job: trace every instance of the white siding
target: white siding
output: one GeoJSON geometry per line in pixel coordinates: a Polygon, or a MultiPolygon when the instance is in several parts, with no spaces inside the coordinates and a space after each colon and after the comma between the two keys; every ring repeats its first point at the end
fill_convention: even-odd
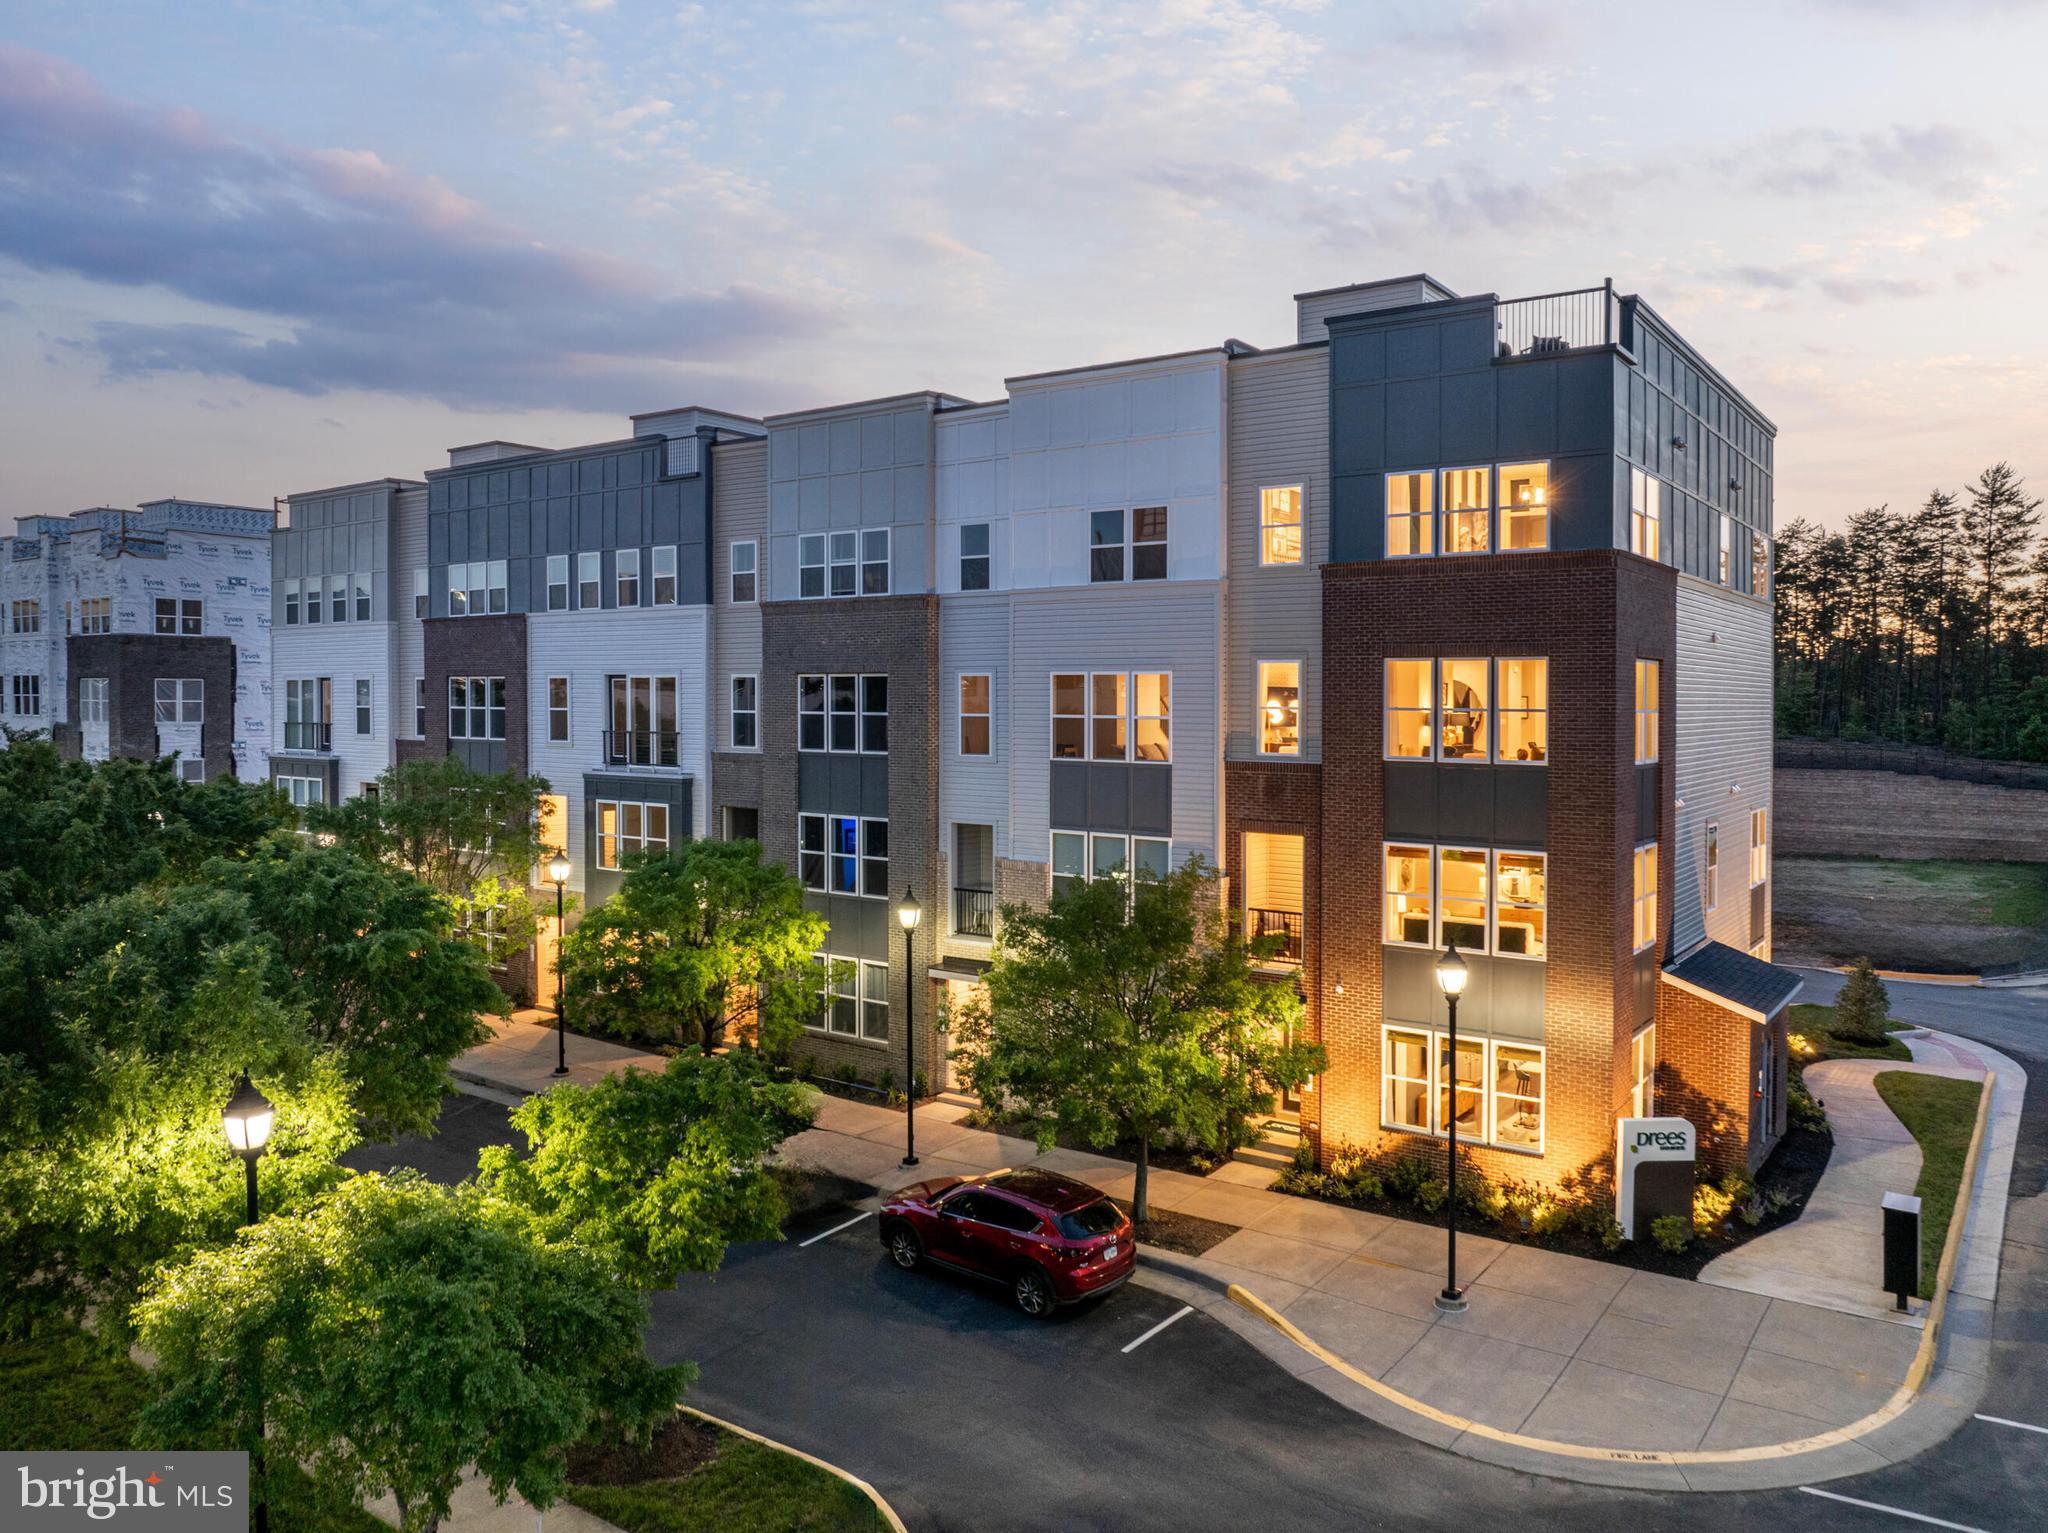
{"type": "MultiPolygon", "coordinates": [[[[940,851],[946,865],[946,887],[958,883],[953,866],[956,823],[991,825],[995,855],[1002,858],[1008,845],[1012,739],[1010,710],[1011,598],[999,593],[975,593],[947,598],[940,602],[939,721],[940,851]],[[962,674],[985,673],[991,677],[991,753],[986,757],[962,757],[959,753],[959,684],[962,674]]],[[[950,908],[941,934],[951,930],[950,908]]]]}
{"type": "Polygon", "coordinates": [[[1667,748],[1676,748],[1676,794],[1682,805],[1675,814],[1673,952],[1681,954],[1709,938],[1745,951],[1750,947],[1749,839],[1751,810],[1771,806],[1773,674],[1771,612],[1768,605],[1680,576],[1677,594],[1678,675],[1665,683],[1675,729],[1666,729],[1667,748]],[[1709,822],[1719,824],[1719,899],[1712,913],[1704,910],[1704,828],[1709,822]]]}
{"type": "Polygon", "coordinates": [[[720,445],[713,450],[712,577],[714,683],[706,689],[711,716],[706,723],[717,749],[730,749],[730,676],[762,674],[762,626],[760,600],[766,596],[768,540],[767,451],[765,440],[738,445],[720,445]],[[756,602],[737,606],[731,603],[731,544],[749,539],[756,543],[756,602]]]}
{"type": "Polygon", "coordinates": [[[394,657],[391,686],[387,690],[391,733],[394,738],[418,738],[414,729],[416,682],[425,676],[424,625],[415,615],[415,572],[428,566],[428,525],[426,488],[401,491],[395,498],[393,546],[394,657]]]}
{"type": "Polygon", "coordinates": [[[1227,656],[1223,685],[1229,722],[1225,752],[1229,760],[1257,757],[1256,665],[1261,660],[1303,660],[1302,761],[1319,761],[1323,723],[1320,706],[1322,646],[1320,567],[1328,558],[1330,514],[1327,467],[1329,438],[1328,351],[1321,348],[1233,360],[1230,371],[1229,579],[1226,616],[1227,656]],[[1296,483],[1305,486],[1305,559],[1299,566],[1260,565],[1261,488],[1296,483]]]}
{"type": "Polygon", "coordinates": [[[285,738],[286,681],[328,677],[332,694],[331,751],[339,760],[339,795],[343,800],[358,796],[364,783],[375,780],[393,760],[388,690],[391,673],[392,624],[346,622],[309,628],[299,625],[280,630],[275,637],[271,704],[275,738],[282,756],[285,738]],[[356,732],[356,681],[367,678],[371,683],[371,732],[366,735],[356,732]]]}
{"type": "Polygon", "coordinates": [[[1326,321],[1333,317],[1444,299],[1453,295],[1425,277],[1418,276],[1351,286],[1331,291],[1297,296],[1297,341],[1304,342],[1327,340],[1326,321]]]}
{"type": "Polygon", "coordinates": [[[940,416],[935,425],[937,549],[936,588],[941,594],[959,593],[960,527],[968,523],[986,523],[990,526],[991,590],[1004,590],[1010,586],[1010,424],[1007,404],[940,416]]]}

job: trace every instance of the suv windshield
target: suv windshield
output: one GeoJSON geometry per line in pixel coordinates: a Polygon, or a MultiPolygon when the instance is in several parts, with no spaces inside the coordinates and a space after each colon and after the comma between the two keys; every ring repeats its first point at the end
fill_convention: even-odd
{"type": "Polygon", "coordinates": [[[1120,1225],[1122,1215],[1116,1205],[1107,1198],[1059,1217],[1058,1223],[1062,1236],[1074,1240],[1085,1240],[1112,1232],[1120,1225]]]}

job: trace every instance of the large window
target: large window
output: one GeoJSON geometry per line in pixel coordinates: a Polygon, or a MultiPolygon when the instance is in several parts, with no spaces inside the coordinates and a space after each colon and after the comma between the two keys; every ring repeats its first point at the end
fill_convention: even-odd
{"type": "Polygon", "coordinates": [[[1134,881],[1164,878],[1172,869],[1171,844],[1168,839],[1061,830],[1051,832],[1051,892],[1055,897],[1067,893],[1074,885],[1098,877],[1128,877],[1134,881]]]}
{"type": "Polygon", "coordinates": [[[1661,511],[1661,482],[1641,469],[1630,468],[1630,547],[1632,552],[1653,560],[1660,559],[1661,511]]]}
{"type": "Polygon", "coordinates": [[[822,534],[807,534],[798,538],[799,564],[799,598],[823,598],[826,594],[826,537],[822,534]]]}
{"type": "Polygon", "coordinates": [[[159,678],[154,682],[155,720],[159,723],[200,723],[203,719],[203,680],[159,678]]]}
{"type": "Polygon", "coordinates": [[[1446,555],[1490,552],[1492,474],[1489,467],[1446,469],[1442,476],[1442,546],[1446,555]]]}
{"type": "Polygon", "coordinates": [[[1428,1029],[1392,1026],[1382,1029],[1382,1124],[1391,1129],[1442,1136],[1454,1125],[1459,1139],[1540,1153],[1543,1145],[1545,1055],[1542,1046],[1503,1039],[1460,1036],[1454,1058],[1447,1034],[1428,1029]]]}
{"type": "Polygon", "coordinates": [[[798,680],[799,750],[847,753],[886,754],[888,747],[888,677],[881,675],[799,675],[798,680]]]}
{"type": "Polygon", "coordinates": [[[276,786],[287,795],[293,807],[302,809],[308,806],[322,804],[325,799],[325,780],[317,777],[294,776],[279,774],[275,780],[276,786]]]}
{"type": "Polygon", "coordinates": [[[11,677],[11,710],[15,715],[25,717],[41,717],[41,675],[18,674],[11,677]]]}
{"type": "Polygon", "coordinates": [[[1386,479],[1386,552],[1389,557],[1414,557],[1431,555],[1435,552],[1433,476],[1425,473],[1389,474],[1386,479]]]}
{"type": "Polygon", "coordinates": [[[665,803],[599,800],[595,805],[597,824],[597,865],[602,869],[618,870],[626,856],[645,851],[666,851],[669,844],[669,806],[665,803]]]}
{"type": "Polygon", "coordinates": [[[1752,811],[1749,856],[1749,880],[1751,887],[1763,884],[1769,877],[1770,861],[1768,826],[1769,810],[1760,808],[1752,811]]]}
{"type": "MultiPolygon", "coordinates": [[[[80,632],[85,635],[106,634],[111,632],[111,598],[107,597],[82,599],[79,604],[80,632]]],[[[296,583],[292,583],[287,592],[287,604],[294,602],[296,583]]]]}
{"type": "Polygon", "coordinates": [[[992,751],[992,677],[987,673],[962,674],[959,678],[959,723],[958,753],[963,756],[988,757],[992,751]]]}
{"type": "MultiPolygon", "coordinates": [[[[451,564],[448,568],[448,610],[450,616],[501,614],[508,610],[507,587],[508,563],[504,560],[451,564]]],[[[337,607],[334,616],[336,621],[342,620],[342,611],[337,607]]]]}
{"type": "Polygon", "coordinates": [[[1657,661],[1638,659],[1635,663],[1635,683],[1634,732],[1635,760],[1638,765],[1654,763],[1660,758],[1659,666],[1657,661]]]}
{"type": "Polygon", "coordinates": [[[599,551],[579,552],[577,559],[578,608],[588,610],[602,608],[602,556],[599,551]]]}
{"type": "Polygon", "coordinates": [[[817,891],[888,900],[888,824],[887,820],[805,813],[799,815],[798,858],[800,880],[807,888],[817,891]]]}
{"type": "Polygon", "coordinates": [[[288,679],[285,684],[285,710],[284,745],[287,750],[322,751],[329,749],[332,698],[331,677],[288,679]]]}
{"type": "Polygon", "coordinates": [[[566,554],[548,556],[545,565],[546,597],[546,611],[567,611],[570,605],[569,558],[566,554]]]}
{"type": "Polygon", "coordinates": [[[1719,880],[1719,828],[1717,823],[1708,823],[1704,829],[1704,906],[1709,913],[1718,907],[1719,880]]]}
{"type": "Polygon", "coordinates": [[[731,678],[730,742],[734,750],[755,750],[759,748],[758,722],[758,678],[753,675],[736,675],[731,678]]]}
{"type": "Polygon", "coordinates": [[[11,602],[11,631],[15,634],[35,634],[41,631],[39,600],[23,599],[11,602]]]}
{"type": "Polygon", "coordinates": [[[1384,850],[1383,898],[1385,907],[1383,939],[1390,944],[1435,950],[1455,943],[1462,951],[1541,960],[1547,956],[1547,863],[1545,853],[1409,843],[1389,843],[1384,850]]]}
{"type": "Polygon", "coordinates": [[[1301,750],[1302,662],[1298,660],[1258,662],[1257,690],[1259,715],[1259,754],[1273,756],[1298,756],[1301,750]]]}
{"type": "Polygon", "coordinates": [[[990,525],[986,523],[962,524],[960,531],[960,590],[965,591],[988,590],[991,586],[991,552],[990,525]]]}
{"type": "Polygon", "coordinates": [[[676,605],[678,601],[678,551],[676,545],[664,545],[651,549],[652,603],[657,606],[676,605]]]}
{"type": "Polygon", "coordinates": [[[79,723],[84,724],[104,724],[108,722],[108,678],[81,678],[79,685],[79,723]]]}
{"type": "Polygon", "coordinates": [[[1166,579],[1168,571],[1168,507],[1156,506],[1119,510],[1096,511],[1090,517],[1090,581],[1095,583],[1166,579]]]}
{"type": "Polygon", "coordinates": [[[552,743],[567,743],[571,737],[570,700],[569,678],[565,676],[552,676],[546,679],[548,718],[547,739],[552,743]]]}
{"type": "Polygon", "coordinates": [[[818,974],[819,1008],[804,1025],[811,1030],[851,1038],[858,1037],[871,1042],[885,1042],[888,1037],[888,965],[882,962],[819,953],[812,959],[818,974]]]}
{"type": "Polygon", "coordinates": [[[1658,846],[1654,842],[1637,847],[1633,857],[1633,944],[1636,952],[1654,946],[1657,935],[1658,903],[1658,846]]]}
{"type": "Polygon", "coordinates": [[[1171,675],[1163,672],[1117,673],[1055,673],[1051,678],[1052,728],[1052,759],[1164,762],[1171,760],[1171,675]]]}
{"type": "Polygon", "coordinates": [[[449,735],[450,739],[504,740],[506,720],[505,681],[503,677],[471,677],[451,676],[449,682],[449,735]]]}
{"type": "Polygon", "coordinates": [[[614,552],[615,602],[618,608],[631,608],[640,606],[641,583],[640,578],[640,549],[621,548],[614,552]]]}
{"type": "Polygon", "coordinates": [[[1385,551],[1388,558],[1489,553],[1497,549],[1510,552],[1543,550],[1548,547],[1549,462],[1536,461],[1387,474],[1385,481],[1385,551]]]}
{"type": "Polygon", "coordinates": [[[1636,1117],[1655,1116],[1656,1028],[1652,1022],[1638,1030],[1631,1039],[1631,1086],[1630,1115],[1636,1117]]]}
{"type": "Polygon", "coordinates": [[[1397,659],[1386,661],[1383,748],[1388,758],[1539,765],[1547,760],[1547,660],[1540,657],[1397,659]]]}
{"type": "Polygon", "coordinates": [[[191,598],[156,598],[155,603],[155,632],[160,635],[197,636],[203,634],[203,600],[191,598]]]}
{"type": "Polygon", "coordinates": [[[1301,565],[1304,559],[1303,533],[1304,529],[1305,487],[1299,484],[1262,487],[1259,492],[1260,518],[1260,564],[1265,565],[1301,565]]]}
{"type": "Polygon", "coordinates": [[[609,725],[605,754],[608,764],[673,767],[679,763],[677,680],[672,676],[612,675],[608,677],[609,725]]]}
{"type": "Polygon", "coordinates": [[[735,541],[730,546],[730,603],[737,605],[756,603],[758,591],[758,542],[750,539],[735,541]]]}
{"type": "Polygon", "coordinates": [[[1548,462],[1502,465],[1499,470],[1499,539],[1501,550],[1509,552],[1540,550],[1548,546],[1548,462]]]}

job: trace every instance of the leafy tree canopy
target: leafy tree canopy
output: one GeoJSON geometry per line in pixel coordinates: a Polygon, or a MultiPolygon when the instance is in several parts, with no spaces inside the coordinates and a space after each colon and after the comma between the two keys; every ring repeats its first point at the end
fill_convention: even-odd
{"type": "Polygon", "coordinates": [[[267,1218],[225,1249],[203,1251],[161,1277],[139,1308],[141,1343],[156,1355],[160,1397],[144,1414],[144,1434],[155,1444],[249,1443],[258,1389],[268,1422],[270,1462],[301,1462],[328,1496],[352,1501],[393,1492],[407,1533],[435,1533],[467,1468],[474,1464],[500,1499],[515,1490],[539,1508],[551,1506],[566,1484],[565,1449],[600,1425],[643,1440],[694,1377],[690,1367],[656,1368],[641,1351],[646,1301],[580,1247],[535,1242],[507,1206],[468,1186],[446,1188],[405,1175],[354,1177],[302,1212],[267,1218]]]}
{"type": "Polygon", "coordinates": [[[1228,1147],[1237,1118],[1262,1092],[1299,1083],[1323,1067],[1322,1048],[1290,1040],[1302,1006],[1292,987],[1260,979],[1254,965],[1276,952],[1280,938],[1245,944],[1220,908],[1217,876],[1196,858],[1162,879],[1100,878],[1077,886],[1042,909],[1006,906],[984,999],[963,1008],[955,1027],[971,1086],[991,1109],[1020,1108],[1035,1121],[1042,1146],[1068,1132],[1098,1146],[1134,1142],[1138,1153],[1133,1215],[1147,1218],[1150,1146],[1168,1139],[1228,1147]]]}
{"type": "Polygon", "coordinates": [[[537,1239],[587,1248],[618,1278],[644,1289],[668,1289],[683,1271],[716,1271],[730,1242],[774,1238],[787,1208],[764,1162],[784,1138],[809,1126],[814,1113],[801,1086],[772,1080],[758,1058],[746,1052],[675,1057],[661,1075],[633,1069],[590,1086],[560,1086],[522,1102],[511,1119],[530,1144],[531,1154],[521,1158],[508,1146],[487,1146],[480,1159],[479,1182],[518,1211],[537,1239]]]}
{"type": "Polygon", "coordinates": [[[544,854],[536,819],[536,800],[549,789],[545,778],[475,772],[456,756],[400,762],[379,776],[377,792],[308,811],[308,828],[335,836],[337,843],[367,860],[396,864],[442,895],[466,899],[491,874],[506,874],[523,883],[530,878],[544,854]]]}
{"type": "Polygon", "coordinates": [[[720,1045],[731,1025],[772,1053],[785,1046],[818,1002],[811,957],[824,946],[828,927],[823,917],[804,908],[802,885],[785,868],[762,860],[759,843],[691,840],[665,854],[648,854],[629,864],[621,893],[592,910],[562,944],[561,967],[566,1002],[578,1024],[650,1041],[693,1041],[707,1054],[720,1045]]]}

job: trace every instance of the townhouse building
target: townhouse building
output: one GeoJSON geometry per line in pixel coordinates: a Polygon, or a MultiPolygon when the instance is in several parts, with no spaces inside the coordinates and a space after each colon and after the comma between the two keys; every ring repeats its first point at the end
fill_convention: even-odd
{"type": "Polygon", "coordinates": [[[70,759],[176,757],[180,778],[193,783],[224,775],[261,778],[269,746],[271,510],[170,499],[146,502],[137,509],[94,508],[63,516],[20,517],[14,536],[0,539],[0,721],[16,731],[48,733],[70,759]]]}
{"type": "MultiPolygon", "coordinates": [[[[1242,342],[1011,378],[995,401],[921,391],[755,419],[699,407],[636,416],[626,439],[557,451],[498,441],[454,449],[445,469],[293,497],[278,553],[277,777],[302,800],[354,794],[390,761],[443,755],[547,778],[543,808],[586,905],[615,891],[626,854],[702,836],[757,839],[831,924],[802,1054],[816,1071],[947,1084],[947,1018],[987,972],[1003,904],[1044,900],[1087,878],[1148,875],[1201,857],[1250,931],[1278,939],[1270,980],[1298,988],[1329,1069],[1275,1111],[1297,1119],[1320,1155],[1434,1153],[1454,1128],[1487,1175],[1555,1186],[1611,1175],[1617,1119],[1671,1112],[1694,1120],[1710,1165],[1757,1166],[1785,1127],[1787,973],[1770,965],[1772,423],[1642,299],[1603,287],[1513,301],[1412,276],[1298,295],[1293,340],[1264,348],[1242,342]],[[1432,963],[1453,942],[1472,966],[1453,1052],[1432,963]],[[895,913],[908,892],[924,915],[907,939],[895,913]]],[[[522,983],[551,994],[552,932],[522,983]]]]}

